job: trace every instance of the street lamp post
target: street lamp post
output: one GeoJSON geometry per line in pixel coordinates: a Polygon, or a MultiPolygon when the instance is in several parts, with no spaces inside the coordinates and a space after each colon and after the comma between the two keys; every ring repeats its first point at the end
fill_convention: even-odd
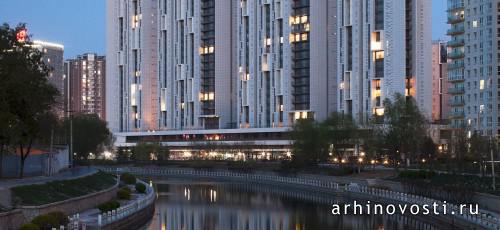
{"type": "Polygon", "coordinates": [[[491,135],[490,137],[489,145],[490,149],[491,164],[492,176],[492,183],[493,191],[496,191],[496,186],[495,169],[494,150],[494,144],[493,138],[491,135]]]}
{"type": "Polygon", "coordinates": [[[69,167],[74,167],[73,150],[73,112],[75,111],[69,110],[65,111],[68,112],[69,116],[70,126],[70,133],[69,158],[68,157],[69,163],[69,167]]]}

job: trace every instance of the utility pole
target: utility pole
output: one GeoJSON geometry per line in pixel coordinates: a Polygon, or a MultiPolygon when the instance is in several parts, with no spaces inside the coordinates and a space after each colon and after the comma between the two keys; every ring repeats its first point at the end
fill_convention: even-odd
{"type": "Polygon", "coordinates": [[[493,146],[491,146],[490,151],[491,157],[491,161],[492,177],[492,181],[493,191],[496,191],[495,171],[495,164],[493,150],[493,146]]]}
{"type": "Polygon", "coordinates": [[[48,156],[48,161],[49,167],[48,172],[48,176],[51,176],[52,174],[52,167],[53,149],[54,130],[54,128],[52,125],[51,131],[50,148],[48,156]]]}
{"type": "Polygon", "coordinates": [[[74,167],[73,150],[73,115],[70,110],[70,144],[69,159],[70,167],[74,167]]]}
{"type": "Polygon", "coordinates": [[[494,152],[494,144],[495,144],[492,137],[490,135],[490,153],[491,161],[492,179],[492,183],[493,191],[496,191],[496,185],[495,170],[494,165],[495,167],[494,152]]]}

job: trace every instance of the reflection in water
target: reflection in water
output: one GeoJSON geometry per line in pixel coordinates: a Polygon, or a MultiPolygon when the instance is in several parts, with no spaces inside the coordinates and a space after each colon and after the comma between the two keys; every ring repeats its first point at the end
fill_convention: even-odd
{"type": "MultiPolygon", "coordinates": [[[[191,183],[187,184],[173,181],[166,184],[160,184],[156,185],[159,197],[156,203],[156,212],[154,218],[146,229],[151,230],[258,230],[301,230],[340,229],[402,229],[406,230],[415,229],[437,229],[429,225],[403,217],[371,216],[334,216],[330,214],[331,210],[330,202],[323,204],[296,198],[289,191],[258,187],[246,184],[202,183],[191,183]]],[[[308,193],[310,197],[320,196],[308,193]]],[[[304,198],[303,194],[299,197],[304,198]]]]}

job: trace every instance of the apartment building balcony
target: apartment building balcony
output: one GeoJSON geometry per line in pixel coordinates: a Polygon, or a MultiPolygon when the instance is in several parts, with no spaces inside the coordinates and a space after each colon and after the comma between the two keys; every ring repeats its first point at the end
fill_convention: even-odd
{"type": "Polygon", "coordinates": [[[464,25],[459,25],[461,26],[455,26],[447,30],[447,35],[453,36],[463,34],[465,32],[465,28],[464,25]]]}
{"type": "Polygon", "coordinates": [[[465,117],[465,115],[463,111],[454,111],[456,112],[451,112],[450,114],[450,118],[455,119],[460,119],[465,117]]]}
{"type": "Polygon", "coordinates": [[[453,70],[457,69],[464,68],[464,63],[462,60],[461,62],[457,62],[450,64],[448,64],[448,70],[453,70]]]}
{"type": "Polygon", "coordinates": [[[453,47],[451,48],[463,46],[465,45],[464,39],[455,39],[457,40],[452,40],[447,43],[448,48],[449,47],[453,47]]]}
{"type": "Polygon", "coordinates": [[[454,0],[456,1],[448,2],[448,7],[447,11],[450,12],[458,11],[460,10],[464,10],[464,1],[462,0],[454,0]]]}
{"type": "Polygon", "coordinates": [[[453,99],[449,100],[450,107],[451,106],[456,107],[461,107],[465,105],[465,100],[463,99],[453,99]]]}
{"type": "Polygon", "coordinates": [[[456,15],[452,15],[448,16],[448,24],[456,24],[464,21],[465,19],[463,14],[460,14],[456,15]]]}
{"type": "Polygon", "coordinates": [[[457,94],[464,94],[465,92],[465,91],[464,87],[452,87],[448,89],[448,94],[456,95],[457,94]]]}
{"type": "Polygon", "coordinates": [[[465,56],[463,51],[460,51],[457,50],[453,51],[449,53],[448,54],[448,58],[451,59],[460,59],[465,57],[463,56],[465,56]]]}
{"type": "Polygon", "coordinates": [[[448,81],[451,82],[461,82],[465,80],[465,79],[463,74],[459,74],[459,75],[448,76],[448,81]]]}

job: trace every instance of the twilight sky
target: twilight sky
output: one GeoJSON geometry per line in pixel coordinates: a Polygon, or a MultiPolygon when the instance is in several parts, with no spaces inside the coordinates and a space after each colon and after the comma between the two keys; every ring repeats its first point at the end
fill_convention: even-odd
{"type": "MultiPolygon", "coordinates": [[[[59,43],[65,45],[65,58],[72,58],[80,54],[88,52],[96,52],[101,55],[105,54],[105,0],[0,0],[0,24],[7,22],[12,26],[14,26],[21,22],[27,23],[29,33],[33,35],[35,39],[59,43]]],[[[446,39],[445,32],[447,28],[446,21],[446,0],[431,0],[433,5],[432,15],[433,19],[432,26],[433,39],[446,39]]]]}

